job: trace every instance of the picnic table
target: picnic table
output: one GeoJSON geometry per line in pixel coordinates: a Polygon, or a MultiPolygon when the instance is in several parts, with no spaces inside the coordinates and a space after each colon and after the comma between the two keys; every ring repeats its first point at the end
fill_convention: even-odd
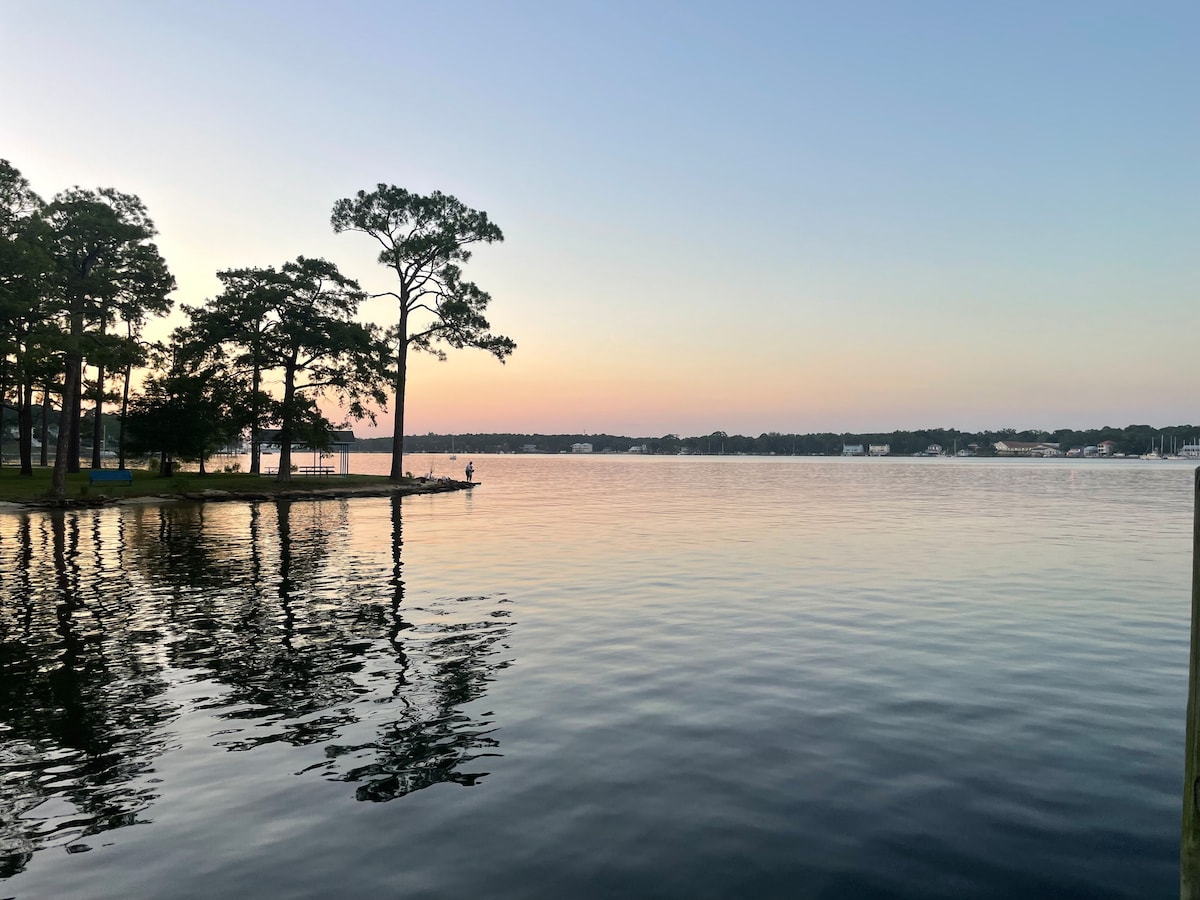
{"type": "MultiPolygon", "coordinates": [[[[294,472],[299,475],[306,476],[315,476],[319,477],[332,476],[334,472],[333,466],[321,465],[310,465],[308,466],[297,466],[293,467],[294,472]]],[[[269,476],[278,474],[278,467],[273,466],[265,468],[265,474],[269,476]]]]}

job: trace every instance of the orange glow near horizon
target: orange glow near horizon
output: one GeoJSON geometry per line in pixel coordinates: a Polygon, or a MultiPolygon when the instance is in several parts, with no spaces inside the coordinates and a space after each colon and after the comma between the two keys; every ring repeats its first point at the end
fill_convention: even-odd
{"type": "MultiPolygon", "coordinates": [[[[1071,386],[1072,405],[1060,408],[1044,403],[1041,390],[1048,375],[1034,366],[1019,372],[998,372],[986,367],[959,368],[960,362],[918,357],[900,366],[892,356],[875,368],[831,352],[789,361],[763,355],[753,360],[717,359],[709,369],[695,365],[695,358],[628,359],[615,366],[594,358],[581,358],[569,366],[545,354],[520,351],[506,366],[480,353],[457,352],[444,364],[423,356],[411,362],[405,433],[610,433],[646,437],[672,433],[695,435],[720,430],[741,434],[906,430],[927,427],[989,428],[1020,427],[1051,417],[1045,427],[1079,427],[1081,414],[1095,416],[1115,399],[1129,406],[1128,422],[1117,418],[1112,424],[1130,424],[1153,416],[1137,416],[1138,398],[1151,388],[1146,379],[1130,376],[1115,392],[1110,385],[1095,385],[1084,370],[1054,373],[1058,387],[1071,386]]],[[[377,425],[353,424],[362,436],[391,436],[391,412],[380,415],[377,425]]]]}

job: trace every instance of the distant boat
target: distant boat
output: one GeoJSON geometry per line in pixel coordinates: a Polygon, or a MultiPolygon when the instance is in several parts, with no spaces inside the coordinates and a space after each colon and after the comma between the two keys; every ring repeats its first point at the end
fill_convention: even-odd
{"type": "MultiPolygon", "coordinates": [[[[1161,460],[1165,458],[1165,456],[1161,449],[1155,448],[1152,443],[1150,450],[1147,453],[1140,456],[1140,459],[1145,460],[1161,460]]],[[[1160,437],[1160,445],[1163,438],[1160,437]]]]}
{"type": "Polygon", "coordinates": [[[1181,448],[1177,446],[1177,438],[1173,437],[1172,442],[1172,449],[1170,453],[1166,454],[1165,459],[1174,461],[1178,461],[1190,458],[1192,458],[1183,452],[1186,449],[1187,445],[1181,448]]]}

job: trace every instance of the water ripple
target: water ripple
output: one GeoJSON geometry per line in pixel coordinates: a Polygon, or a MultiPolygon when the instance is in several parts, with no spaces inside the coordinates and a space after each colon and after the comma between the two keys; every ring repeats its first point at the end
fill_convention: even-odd
{"type": "Polygon", "coordinates": [[[477,458],[486,485],[469,494],[349,501],[187,505],[0,516],[0,877],[17,897],[284,896],[528,897],[1152,898],[1175,890],[1188,613],[1191,471],[1169,465],[878,460],[536,458],[477,458]]]}

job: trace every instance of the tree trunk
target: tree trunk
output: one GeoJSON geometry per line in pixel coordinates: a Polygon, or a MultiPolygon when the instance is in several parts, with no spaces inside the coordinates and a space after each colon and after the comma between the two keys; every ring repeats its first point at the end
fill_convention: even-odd
{"type": "Polygon", "coordinates": [[[277,482],[282,483],[291,482],[291,439],[290,435],[291,429],[285,421],[282,426],[279,433],[280,448],[279,453],[279,464],[276,478],[277,482]]]}
{"type": "Polygon", "coordinates": [[[260,421],[262,413],[260,403],[259,392],[261,381],[261,371],[256,361],[252,371],[252,400],[251,447],[250,474],[261,475],[261,432],[260,421]]]}
{"type": "Polygon", "coordinates": [[[40,436],[41,447],[40,452],[40,467],[48,467],[48,443],[49,439],[48,426],[50,403],[49,378],[42,388],[42,403],[41,407],[40,436]]]}
{"type": "MultiPolygon", "coordinates": [[[[5,404],[3,399],[7,393],[8,384],[0,380],[0,467],[3,467],[3,462],[4,424],[4,418],[8,407],[5,404]]],[[[18,375],[18,406],[19,408],[20,379],[18,375]]],[[[19,360],[18,362],[17,370],[20,371],[19,360]]],[[[18,408],[14,408],[15,413],[18,408]]]]}
{"type": "Polygon", "coordinates": [[[118,468],[124,470],[126,466],[125,435],[126,431],[126,421],[129,399],[129,386],[131,375],[132,363],[127,363],[124,373],[118,440],[118,468]]]}
{"type": "Polygon", "coordinates": [[[294,381],[294,369],[291,365],[285,369],[285,381],[283,402],[282,406],[283,412],[279,436],[280,446],[277,482],[284,483],[291,481],[291,447],[293,430],[292,425],[295,392],[294,381]]]}
{"type": "Polygon", "coordinates": [[[406,316],[402,315],[398,343],[394,403],[394,422],[392,460],[389,478],[393,481],[400,481],[403,477],[404,419],[406,376],[408,340],[406,330],[406,316]]]}
{"type": "Polygon", "coordinates": [[[20,476],[25,477],[32,477],[32,444],[33,418],[32,411],[33,381],[31,376],[25,376],[24,383],[19,387],[18,410],[18,433],[20,464],[20,476]]]}
{"type": "MultiPolygon", "coordinates": [[[[63,413],[60,418],[54,465],[51,482],[51,496],[60,499],[65,498],[66,484],[66,477],[70,468],[69,462],[72,451],[71,416],[68,411],[79,404],[77,394],[82,367],[82,359],[78,353],[69,353],[66,357],[66,363],[62,402],[63,413]]],[[[74,452],[75,472],[79,469],[78,450],[74,452]]]]}
{"type": "MultiPolygon", "coordinates": [[[[73,376],[68,374],[72,382],[70,388],[64,387],[64,404],[63,413],[67,418],[67,429],[68,439],[66,466],[68,472],[76,473],[81,470],[80,461],[81,445],[80,438],[82,406],[83,364],[81,355],[76,355],[75,371],[73,376]],[[71,394],[71,403],[65,402],[68,389],[71,394]]],[[[60,434],[63,427],[60,421],[60,434]]]]}
{"type": "Polygon", "coordinates": [[[102,469],[102,453],[104,449],[102,412],[104,399],[104,381],[105,375],[103,363],[98,363],[97,368],[97,394],[96,398],[92,440],[92,452],[91,469],[102,469]]]}

